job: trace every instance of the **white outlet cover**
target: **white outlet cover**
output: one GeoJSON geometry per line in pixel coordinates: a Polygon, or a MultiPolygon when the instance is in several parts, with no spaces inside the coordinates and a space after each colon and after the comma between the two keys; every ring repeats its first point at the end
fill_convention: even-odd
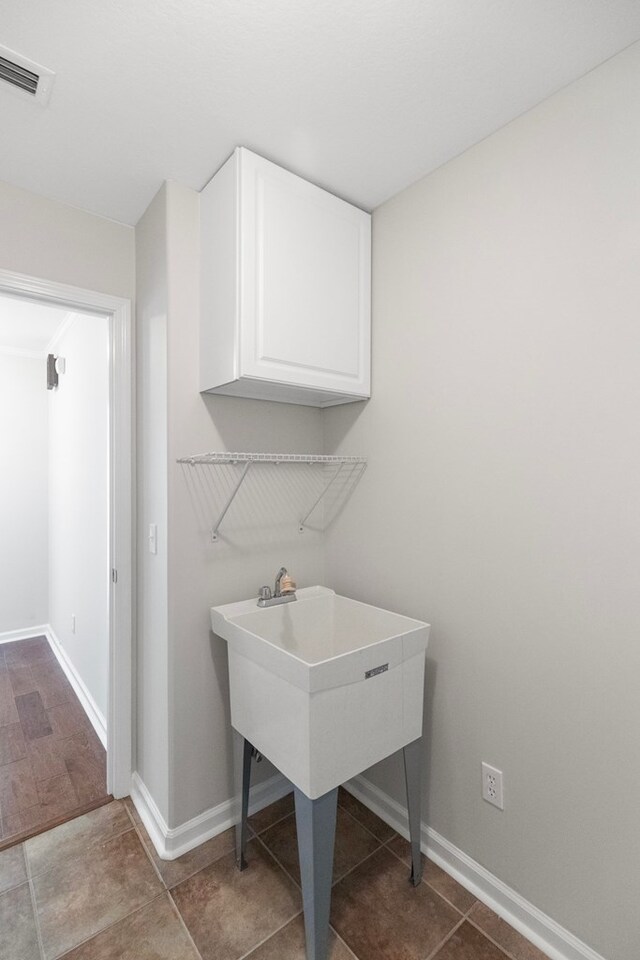
{"type": "Polygon", "coordinates": [[[503,774],[500,770],[484,762],[482,764],[482,798],[502,811],[504,808],[503,774]]]}

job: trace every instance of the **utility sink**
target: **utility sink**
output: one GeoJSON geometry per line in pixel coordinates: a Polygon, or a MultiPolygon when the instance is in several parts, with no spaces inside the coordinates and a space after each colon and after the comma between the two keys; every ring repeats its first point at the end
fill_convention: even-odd
{"type": "Polygon", "coordinates": [[[318,586],[298,590],[295,602],[259,609],[254,599],[211,608],[212,630],[228,642],[232,726],[310,799],[318,798],[390,754],[421,737],[425,656],[429,631],[429,624],[340,596],[326,588],[318,586]]]}
{"type": "Polygon", "coordinates": [[[293,784],[304,913],[307,960],[327,960],[329,951],[329,925],[338,786],[399,749],[403,749],[411,846],[411,881],[415,886],[421,883],[420,824],[424,667],[430,625],[337,595],[334,591],[318,586],[298,590],[296,600],[259,608],[255,599],[211,608],[212,629],[228,642],[232,726],[240,735],[243,759],[238,765],[241,807],[236,830],[236,861],[240,870],[247,868],[248,818],[252,756],[256,750],[268,758],[293,784]]]}

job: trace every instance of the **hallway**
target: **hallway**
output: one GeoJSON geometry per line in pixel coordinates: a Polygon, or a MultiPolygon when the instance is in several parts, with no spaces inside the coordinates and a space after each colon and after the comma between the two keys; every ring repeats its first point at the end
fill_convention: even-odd
{"type": "Polygon", "coordinates": [[[54,826],[104,803],[109,799],[106,784],[106,753],[45,637],[40,636],[0,645],[0,849],[54,826]]]}

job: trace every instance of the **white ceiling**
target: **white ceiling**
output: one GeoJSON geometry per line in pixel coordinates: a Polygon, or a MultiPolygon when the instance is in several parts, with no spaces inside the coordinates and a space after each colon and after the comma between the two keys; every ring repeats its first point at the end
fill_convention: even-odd
{"type": "Polygon", "coordinates": [[[68,309],[36,303],[21,299],[14,299],[0,294],[0,351],[46,355],[48,345],[68,315],[68,309]]]}
{"type": "Polygon", "coordinates": [[[70,2],[3,0],[0,43],[54,70],[57,75],[49,107],[30,103],[0,82],[0,179],[127,223],[136,223],[163,180],[172,178],[200,190],[237,144],[247,146],[366,208],[371,208],[640,38],[639,0],[134,0],[77,0],[70,2]]]}

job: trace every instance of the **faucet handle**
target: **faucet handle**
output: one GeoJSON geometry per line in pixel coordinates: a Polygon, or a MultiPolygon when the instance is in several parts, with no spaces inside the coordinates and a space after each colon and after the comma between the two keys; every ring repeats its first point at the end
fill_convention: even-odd
{"type": "Polygon", "coordinates": [[[272,597],[272,592],[271,587],[265,585],[259,588],[259,600],[270,600],[272,597]]]}
{"type": "Polygon", "coordinates": [[[282,577],[281,584],[281,593],[285,595],[288,594],[294,593],[297,588],[297,585],[293,578],[287,574],[282,577]]]}

